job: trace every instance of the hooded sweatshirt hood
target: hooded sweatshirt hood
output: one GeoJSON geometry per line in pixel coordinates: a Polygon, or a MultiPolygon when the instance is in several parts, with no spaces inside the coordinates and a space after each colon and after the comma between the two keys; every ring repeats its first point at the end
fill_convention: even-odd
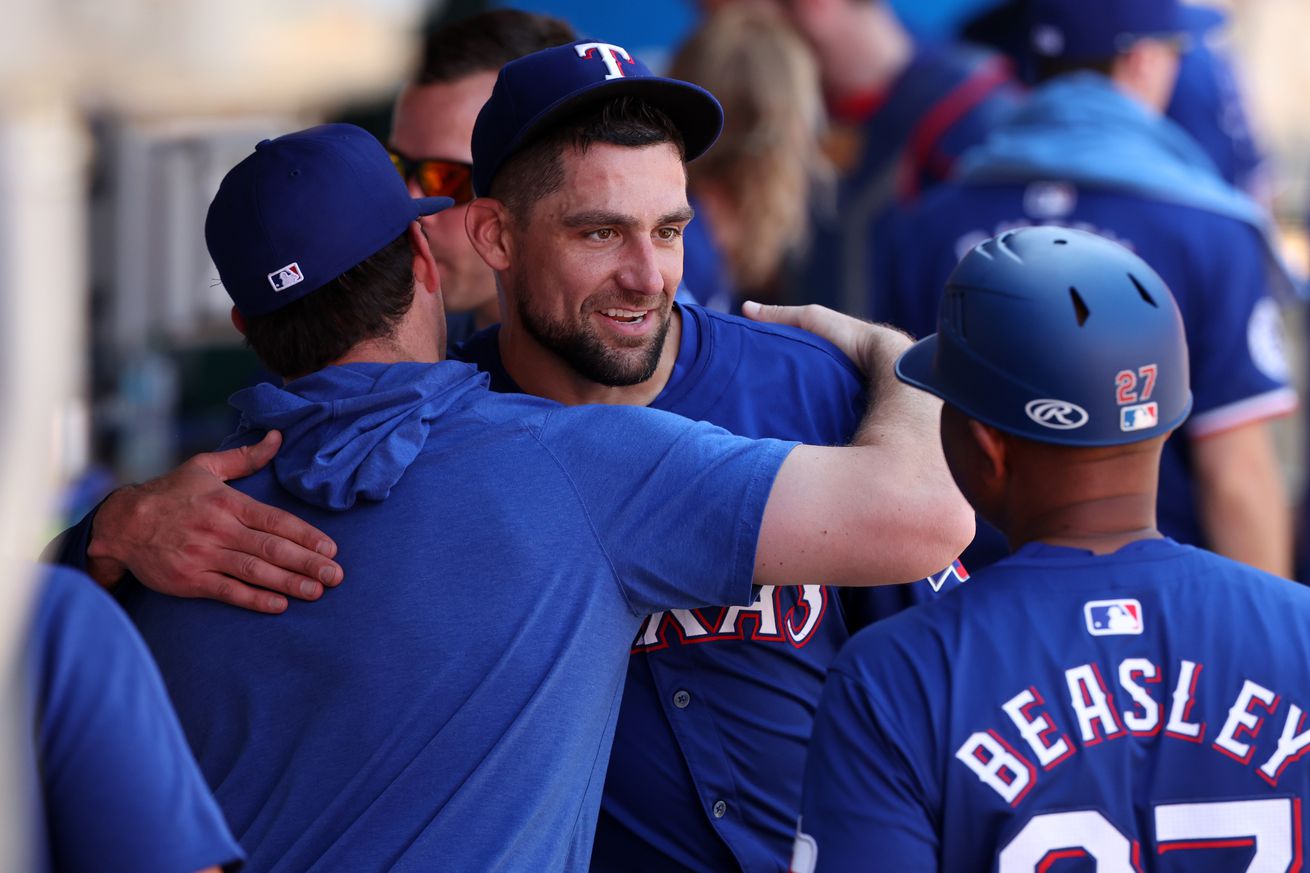
{"type": "Polygon", "coordinates": [[[247,430],[280,430],[284,442],[272,464],[273,473],[280,484],[298,498],[325,509],[346,510],[359,499],[384,500],[422,450],[439,416],[469,404],[472,392],[485,392],[488,378],[473,367],[458,363],[422,364],[409,362],[394,364],[360,363],[329,367],[279,387],[265,383],[235,393],[229,402],[243,413],[242,429],[234,439],[242,438],[247,430]]]}

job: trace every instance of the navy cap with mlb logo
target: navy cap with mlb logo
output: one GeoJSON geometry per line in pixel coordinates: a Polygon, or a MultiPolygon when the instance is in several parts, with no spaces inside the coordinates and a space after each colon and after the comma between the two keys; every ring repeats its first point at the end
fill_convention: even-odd
{"type": "Polygon", "coordinates": [[[643,99],[667,114],[683,136],[687,161],[704,153],[716,141],[723,124],[722,106],[708,91],[688,82],[654,75],[648,67],[624,48],[610,43],[584,39],[524,56],[505,65],[499,73],[491,97],[479,113],[472,136],[473,186],[476,195],[486,197],[494,177],[506,160],[556,120],[602,101],[629,94],[643,99]]]}
{"type": "Polygon", "coordinates": [[[417,218],[449,208],[454,202],[446,197],[412,198],[381,142],[362,129],[350,124],[328,124],[264,141],[225,176],[210,206],[205,225],[206,243],[225,289],[243,316],[267,315],[311,293],[378,252],[400,236],[417,218]]]}

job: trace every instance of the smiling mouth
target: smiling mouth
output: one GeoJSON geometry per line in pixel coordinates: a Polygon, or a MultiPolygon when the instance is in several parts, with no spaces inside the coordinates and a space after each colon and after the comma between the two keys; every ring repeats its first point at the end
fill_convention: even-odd
{"type": "Polygon", "coordinates": [[[650,311],[646,310],[632,310],[617,308],[609,308],[600,310],[600,314],[621,324],[634,325],[638,325],[643,323],[650,311]]]}

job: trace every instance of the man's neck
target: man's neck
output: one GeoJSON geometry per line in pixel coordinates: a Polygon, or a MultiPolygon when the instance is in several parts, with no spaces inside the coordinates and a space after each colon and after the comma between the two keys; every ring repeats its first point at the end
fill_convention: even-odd
{"type": "Polygon", "coordinates": [[[680,346],[681,332],[681,313],[675,306],[657,367],[650,378],[638,384],[627,386],[608,386],[586,379],[555,353],[543,346],[514,321],[502,322],[498,337],[501,360],[506,371],[523,392],[568,405],[597,404],[647,406],[660,394],[670,379],[680,346]]]}
{"type": "Polygon", "coordinates": [[[1032,541],[1089,550],[1095,554],[1108,554],[1133,541],[1161,537],[1156,525],[1158,474],[1163,437],[1149,443],[1082,449],[1028,446],[1025,453],[1010,455],[1011,483],[1003,503],[1002,527],[1013,549],[1032,541]]]}
{"type": "Polygon", "coordinates": [[[397,325],[390,336],[371,339],[358,343],[328,365],[339,365],[351,363],[398,363],[402,362],[435,363],[442,361],[445,355],[445,335],[444,312],[438,307],[434,309],[429,301],[418,299],[397,325]]]}
{"type": "Polygon", "coordinates": [[[1113,553],[1129,543],[1145,539],[1156,539],[1162,536],[1155,524],[1155,495],[1133,494],[1087,501],[1052,509],[1044,513],[1029,515],[1010,527],[1007,534],[1011,547],[1016,549],[1028,542],[1039,541],[1047,544],[1087,550],[1098,555],[1113,553]]]}
{"type": "Polygon", "coordinates": [[[1110,554],[1128,543],[1161,536],[1156,526],[1159,445],[1150,451],[1111,448],[1092,450],[1094,456],[1069,457],[1060,468],[1061,454],[1052,455],[1025,472],[1020,481],[1029,485],[1014,488],[1009,492],[1003,528],[1013,549],[1032,541],[1089,550],[1095,554],[1110,554]]]}

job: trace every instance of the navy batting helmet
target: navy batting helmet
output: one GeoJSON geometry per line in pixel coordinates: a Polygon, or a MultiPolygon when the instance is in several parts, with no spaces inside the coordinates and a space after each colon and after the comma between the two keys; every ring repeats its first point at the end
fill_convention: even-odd
{"type": "Polygon", "coordinates": [[[907,350],[895,364],[899,379],[935,394],[965,414],[1007,432],[1040,442],[1076,446],[1101,446],[1131,443],[1166,434],[1181,424],[1191,410],[1187,348],[1181,316],[1170,291],[1155,271],[1128,249],[1095,234],[1061,227],[1037,227],[1008,232],[978,245],[965,256],[948,280],[940,309],[938,331],[907,350]]]}

